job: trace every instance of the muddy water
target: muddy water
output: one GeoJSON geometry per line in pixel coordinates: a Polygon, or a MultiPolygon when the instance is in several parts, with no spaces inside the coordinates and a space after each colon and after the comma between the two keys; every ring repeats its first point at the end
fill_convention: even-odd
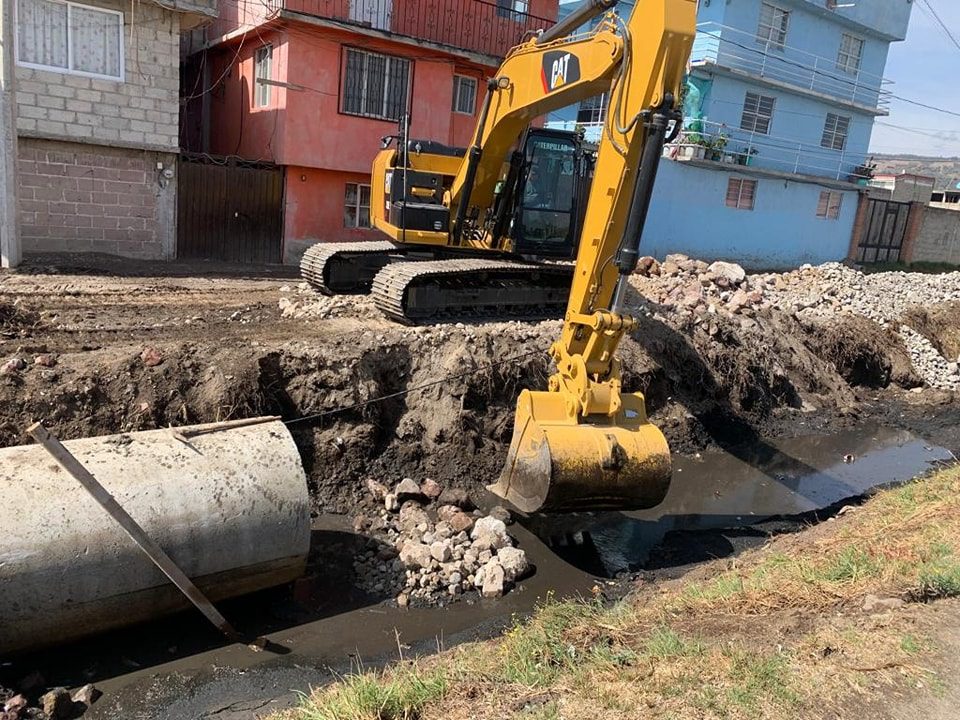
{"type": "MultiPolygon", "coordinates": [[[[906,432],[869,427],[860,431],[827,437],[751,443],[689,458],[676,458],[673,484],[665,502],[652,511],[572,516],[556,519],[533,518],[510,528],[537,567],[534,575],[500,601],[461,602],[441,609],[400,609],[363,595],[349,585],[349,577],[333,570],[295,588],[268,593],[223,606],[224,613],[249,633],[269,633],[271,651],[256,654],[242,646],[223,646],[215,634],[192,613],[114,634],[34,658],[26,658],[4,669],[11,674],[41,667],[49,684],[77,685],[93,681],[106,693],[86,717],[134,720],[160,718],[253,718],[295,702],[294,690],[324,683],[333,669],[343,672],[356,662],[373,663],[493,634],[550,592],[560,597],[588,594],[595,588],[615,592],[625,585],[601,578],[640,568],[668,574],[695,562],[730,554],[767,536],[762,524],[773,518],[801,515],[859,495],[876,486],[904,481],[951,457],[947,451],[930,446],[906,432]]],[[[346,518],[318,518],[314,541],[348,558],[353,537],[346,518]]]]}

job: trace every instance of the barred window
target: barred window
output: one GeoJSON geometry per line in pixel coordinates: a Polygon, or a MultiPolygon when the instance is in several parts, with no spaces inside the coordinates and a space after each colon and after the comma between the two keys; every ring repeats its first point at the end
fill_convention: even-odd
{"type": "Polygon", "coordinates": [[[829,191],[821,191],[816,214],[818,218],[832,219],[837,220],[839,217],[843,197],[841,193],[829,191]]]}
{"type": "Polygon", "coordinates": [[[406,112],[410,72],[410,60],[403,58],[347,48],[345,53],[343,85],[342,113],[396,121],[406,112]]]}
{"type": "Polygon", "coordinates": [[[496,4],[497,8],[496,12],[498,17],[513,20],[519,22],[524,20],[528,9],[528,0],[496,0],[496,4]]]}
{"type": "Polygon", "coordinates": [[[370,213],[370,184],[346,183],[345,188],[344,221],[344,227],[351,228],[371,228],[370,213]]]}
{"type": "Polygon", "coordinates": [[[476,78],[454,74],[453,101],[452,111],[469,115],[475,114],[475,106],[478,84],[476,78]]]}
{"type": "Polygon", "coordinates": [[[731,177],[728,182],[728,187],[726,197],[726,206],[731,208],[745,210],[753,210],[754,206],[757,184],[756,180],[731,177]]]}
{"type": "Polygon", "coordinates": [[[850,117],[846,116],[842,116],[832,113],[828,113],[826,117],[825,125],[821,141],[821,146],[829,149],[844,151],[850,122],[850,117]]]}
{"type": "Polygon", "coordinates": [[[606,109],[607,104],[606,93],[601,94],[581,101],[577,115],[577,123],[601,123],[605,121],[606,109]]]}
{"type": "Polygon", "coordinates": [[[768,46],[780,50],[784,50],[789,23],[790,11],[764,1],[761,5],[760,19],[758,26],[757,37],[760,42],[768,46]]]}
{"type": "Polygon", "coordinates": [[[864,40],[848,34],[842,34],[841,41],[837,61],[837,68],[849,73],[857,73],[860,68],[864,44],[864,40]]]}
{"type": "Polygon", "coordinates": [[[273,46],[268,44],[257,48],[255,54],[255,98],[257,107],[269,107],[271,100],[271,85],[260,81],[265,80],[272,80],[272,68],[273,46]]]}
{"type": "Polygon", "coordinates": [[[740,124],[741,129],[751,132],[769,134],[775,103],[775,97],[762,95],[747,91],[740,124]]]}

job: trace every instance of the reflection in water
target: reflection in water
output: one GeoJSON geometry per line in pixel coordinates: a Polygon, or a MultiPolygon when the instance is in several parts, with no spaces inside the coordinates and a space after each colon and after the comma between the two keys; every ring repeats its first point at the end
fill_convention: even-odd
{"type": "MultiPolygon", "coordinates": [[[[650,553],[669,532],[714,530],[746,527],[771,517],[793,516],[814,511],[885,485],[906,481],[927,469],[931,463],[947,461],[951,457],[948,451],[931,447],[906,431],[872,427],[837,435],[757,443],[704,454],[695,458],[674,458],[674,475],[669,493],[662,504],[653,509],[627,513],[601,513],[531,517],[526,524],[568,562],[587,571],[609,576],[651,565],[662,566],[650,553]]],[[[689,549],[689,562],[724,555],[723,549],[706,547],[689,549]]]]}

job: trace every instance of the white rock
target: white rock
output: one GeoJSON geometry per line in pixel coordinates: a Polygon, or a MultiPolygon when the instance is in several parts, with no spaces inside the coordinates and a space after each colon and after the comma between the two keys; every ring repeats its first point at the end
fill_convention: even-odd
{"type": "Polygon", "coordinates": [[[430,552],[433,558],[442,563],[449,561],[452,557],[452,544],[449,540],[435,541],[430,546],[430,552]]]}
{"type": "Polygon", "coordinates": [[[502,597],[504,590],[504,584],[505,580],[503,567],[495,560],[491,560],[480,570],[483,574],[483,580],[481,588],[481,593],[484,598],[493,598],[502,597]]]}
{"type": "Polygon", "coordinates": [[[708,266],[708,272],[712,273],[719,278],[725,278],[731,285],[738,285],[746,279],[746,272],[739,264],[721,261],[717,261],[708,266]]]}
{"type": "Polygon", "coordinates": [[[400,550],[400,559],[406,566],[416,568],[429,568],[433,558],[430,547],[422,543],[414,541],[407,541],[400,550]]]}
{"type": "Polygon", "coordinates": [[[506,547],[499,550],[496,557],[497,560],[504,570],[505,581],[511,583],[522,577],[529,569],[529,563],[527,559],[526,554],[522,549],[511,547],[506,547]]]}

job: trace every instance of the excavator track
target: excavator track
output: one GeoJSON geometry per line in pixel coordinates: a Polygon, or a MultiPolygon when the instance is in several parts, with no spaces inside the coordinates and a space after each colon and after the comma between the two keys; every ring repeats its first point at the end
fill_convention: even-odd
{"type": "Polygon", "coordinates": [[[312,246],[304,253],[300,265],[302,277],[322,294],[329,295],[359,293],[368,293],[374,277],[378,271],[405,253],[403,249],[388,241],[319,243],[312,246]]]}
{"type": "Polygon", "coordinates": [[[409,324],[466,319],[538,319],[563,316],[574,269],[570,264],[543,264],[477,259],[451,259],[438,261],[398,262],[385,266],[374,278],[371,292],[374,302],[383,313],[392,319],[409,324]]]}

